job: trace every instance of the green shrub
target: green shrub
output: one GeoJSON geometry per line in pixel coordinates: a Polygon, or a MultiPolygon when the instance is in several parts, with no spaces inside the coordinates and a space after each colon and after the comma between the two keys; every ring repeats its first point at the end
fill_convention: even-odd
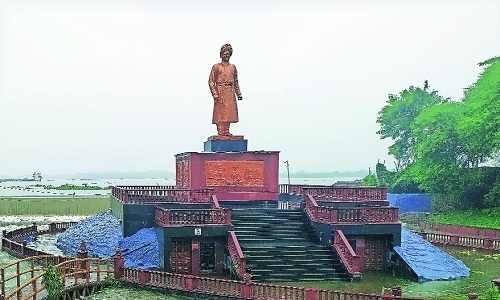
{"type": "Polygon", "coordinates": [[[47,291],[48,295],[46,299],[49,300],[58,300],[63,294],[65,286],[62,281],[62,274],[60,270],[53,266],[49,266],[44,268],[44,273],[42,281],[42,284],[44,284],[47,291]]]}
{"type": "Polygon", "coordinates": [[[480,299],[487,300],[500,300],[500,289],[495,287],[492,287],[486,291],[484,295],[481,295],[480,299]]]}

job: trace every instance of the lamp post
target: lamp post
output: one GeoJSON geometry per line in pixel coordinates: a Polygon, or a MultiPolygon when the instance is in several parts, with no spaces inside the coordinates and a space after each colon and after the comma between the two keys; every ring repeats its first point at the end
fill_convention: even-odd
{"type": "Polygon", "coordinates": [[[288,186],[290,186],[290,177],[289,168],[289,164],[288,160],[283,163],[286,163],[287,168],[287,172],[288,186]]]}

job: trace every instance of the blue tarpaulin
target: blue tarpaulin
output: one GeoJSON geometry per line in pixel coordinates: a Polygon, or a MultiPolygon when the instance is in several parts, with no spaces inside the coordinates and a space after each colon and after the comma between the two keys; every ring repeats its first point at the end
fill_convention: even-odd
{"type": "Polygon", "coordinates": [[[399,213],[414,212],[430,212],[431,210],[432,198],[431,194],[387,194],[387,198],[391,206],[398,207],[399,209],[399,213]]]}
{"type": "Polygon", "coordinates": [[[159,268],[159,250],[157,238],[154,228],[146,228],[140,230],[132,236],[123,239],[120,243],[120,248],[125,259],[124,263],[125,267],[143,269],[159,268]]]}
{"type": "Polygon", "coordinates": [[[426,281],[447,280],[451,280],[469,276],[469,268],[461,261],[455,258],[449,254],[443,251],[418,235],[406,229],[402,228],[402,235],[401,246],[394,247],[395,252],[401,257],[416,274],[420,282],[426,281]]]}
{"type": "Polygon", "coordinates": [[[116,249],[120,240],[123,238],[121,227],[119,222],[111,212],[108,211],[94,215],[82,220],[59,235],[56,244],[56,246],[66,254],[72,256],[76,256],[80,248],[81,241],[85,242],[88,257],[110,258],[116,253],[116,249]]]}

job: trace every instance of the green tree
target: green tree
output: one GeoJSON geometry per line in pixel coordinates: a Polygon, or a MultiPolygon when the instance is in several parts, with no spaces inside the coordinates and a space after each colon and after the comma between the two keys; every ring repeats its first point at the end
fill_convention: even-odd
{"type": "Polygon", "coordinates": [[[500,148],[500,57],[495,57],[478,64],[484,67],[483,72],[478,76],[478,80],[466,89],[463,99],[464,107],[463,117],[457,125],[459,133],[466,142],[471,167],[476,167],[480,164],[492,160],[498,163],[500,148]]]}
{"type": "Polygon", "coordinates": [[[415,161],[409,168],[412,178],[418,183],[420,188],[435,194],[447,195],[459,201],[463,201],[464,195],[464,181],[462,169],[470,165],[470,158],[468,154],[466,145],[460,136],[457,129],[457,125],[463,114],[463,105],[460,103],[450,102],[433,106],[426,109],[416,118],[412,127],[412,133],[415,139],[415,161]]]}
{"type": "Polygon", "coordinates": [[[429,85],[426,79],[423,88],[411,86],[409,88],[402,91],[397,95],[389,94],[387,103],[379,112],[379,116],[376,122],[380,124],[380,130],[376,132],[381,136],[381,139],[390,138],[395,142],[389,148],[389,153],[395,157],[396,161],[396,166],[398,170],[406,167],[414,161],[414,145],[415,141],[412,132],[412,126],[415,119],[424,109],[438,104],[447,102],[448,100],[439,95],[437,90],[429,91],[429,85]]]}

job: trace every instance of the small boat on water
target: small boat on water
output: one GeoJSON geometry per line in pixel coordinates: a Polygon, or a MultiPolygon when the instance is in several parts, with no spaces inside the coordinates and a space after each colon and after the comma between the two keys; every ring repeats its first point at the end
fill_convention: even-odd
{"type": "Polygon", "coordinates": [[[32,176],[32,178],[13,178],[1,179],[0,181],[36,181],[40,182],[42,179],[43,178],[40,172],[34,172],[32,176]]]}

